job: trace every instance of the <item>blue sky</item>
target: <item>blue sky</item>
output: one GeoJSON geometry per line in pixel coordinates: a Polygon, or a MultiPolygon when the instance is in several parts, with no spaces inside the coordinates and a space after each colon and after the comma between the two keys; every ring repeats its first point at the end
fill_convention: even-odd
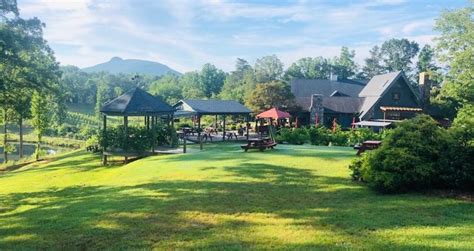
{"type": "Polygon", "coordinates": [[[338,54],[341,46],[346,46],[356,50],[356,59],[361,65],[371,47],[393,37],[398,38],[404,37],[416,41],[422,45],[431,43],[436,34],[432,29],[435,20],[443,9],[452,9],[467,5],[467,0],[338,0],[265,1],[173,0],[17,0],[22,17],[37,17],[46,23],[45,36],[56,53],[57,59],[64,65],[70,64],[84,67],[107,61],[114,56],[158,61],[182,72],[199,69],[204,63],[210,62],[227,71],[232,70],[237,57],[242,57],[252,63],[261,56],[276,54],[284,63],[286,68],[299,58],[320,56],[332,57],[338,54]]]}

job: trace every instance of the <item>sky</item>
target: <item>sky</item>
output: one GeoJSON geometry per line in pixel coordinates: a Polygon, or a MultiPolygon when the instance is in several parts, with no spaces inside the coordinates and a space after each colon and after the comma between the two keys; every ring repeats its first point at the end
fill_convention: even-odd
{"type": "Polygon", "coordinates": [[[368,56],[370,48],[391,38],[406,38],[417,42],[421,45],[432,44],[432,40],[436,33],[433,29],[434,22],[442,10],[458,8],[468,5],[468,0],[326,0],[272,1],[176,0],[18,0],[20,15],[25,18],[37,17],[46,24],[44,36],[54,51],[59,62],[63,65],[90,66],[107,61],[116,56],[126,59],[141,59],[155,61],[165,64],[178,71],[185,72],[200,69],[202,65],[209,62],[226,71],[232,71],[237,58],[243,58],[253,64],[258,57],[275,54],[281,59],[286,67],[301,57],[332,57],[339,54],[341,46],[346,46],[356,51],[356,62],[363,65],[363,59],[368,56]]]}

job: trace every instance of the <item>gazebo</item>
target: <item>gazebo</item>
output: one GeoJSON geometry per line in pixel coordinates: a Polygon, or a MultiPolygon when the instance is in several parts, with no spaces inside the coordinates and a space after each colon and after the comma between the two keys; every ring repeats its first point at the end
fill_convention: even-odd
{"type": "MultiPolygon", "coordinates": [[[[159,117],[166,116],[169,123],[173,124],[173,116],[175,109],[171,106],[160,99],[137,87],[126,92],[120,96],[106,103],[101,107],[100,111],[103,115],[103,127],[104,135],[106,135],[107,125],[107,116],[118,116],[123,117],[123,123],[126,136],[128,140],[128,117],[144,117],[145,126],[149,129],[154,129],[159,117]]],[[[103,148],[103,163],[107,164],[107,144],[103,148]]],[[[154,151],[156,138],[154,139],[152,152],[154,151]]],[[[127,155],[125,155],[125,160],[127,160],[127,155]]]]}
{"type": "Polygon", "coordinates": [[[198,132],[198,136],[202,150],[201,129],[201,117],[207,115],[214,116],[217,124],[217,118],[219,115],[223,116],[223,139],[225,139],[226,129],[226,115],[238,115],[245,116],[246,122],[246,136],[248,140],[249,134],[249,125],[248,123],[251,110],[243,105],[236,101],[230,100],[220,100],[213,99],[209,100],[181,100],[176,104],[174,105],[177,114],[187,114],[192,115],[197,117],[197,122],[199,130],[198,132]]]}

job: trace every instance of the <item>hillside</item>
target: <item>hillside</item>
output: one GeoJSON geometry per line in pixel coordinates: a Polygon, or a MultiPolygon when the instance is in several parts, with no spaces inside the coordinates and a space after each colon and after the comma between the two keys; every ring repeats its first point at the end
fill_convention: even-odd
{"type": "Polygon", "coordinates": [[[84,68],[82,70],[89,73],[92,72],[99,72],[103,71],[108,72],[113,74],[120,73],[133,73],[144,74],[159,75],[163,75],[167,73],[172,73],[180,75],[180,73],[163,64],[156,62],[143,60],[133,59],[123,59],[119,57],[113,57],[110,61],[93,66],[84,68]]]}

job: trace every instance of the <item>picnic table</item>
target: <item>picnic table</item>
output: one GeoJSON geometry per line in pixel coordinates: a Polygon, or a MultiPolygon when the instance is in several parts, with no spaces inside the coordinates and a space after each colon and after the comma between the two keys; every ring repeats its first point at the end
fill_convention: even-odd
{"type": "Polygon", "coordinates": [[[243,145],[241,145],[241,148],[246,152],[250,149],[260,149],[258,150],[263,151],[266,149],[273,149],[277,144],[270,138],[252,138],[254,139],[249,139],[247,140],[247,144],[243,145]]]}
{"type": "Polygon", "coordinates": [[[372,150],[376,149],[381,146],[381,141],[369,140],[368,141],[364,141],[361,145],[356,145],[355,144],[354,149],[357,149],[358,151],[356,155],[360,155],[362,153],[367,150],[372,150]]]}

